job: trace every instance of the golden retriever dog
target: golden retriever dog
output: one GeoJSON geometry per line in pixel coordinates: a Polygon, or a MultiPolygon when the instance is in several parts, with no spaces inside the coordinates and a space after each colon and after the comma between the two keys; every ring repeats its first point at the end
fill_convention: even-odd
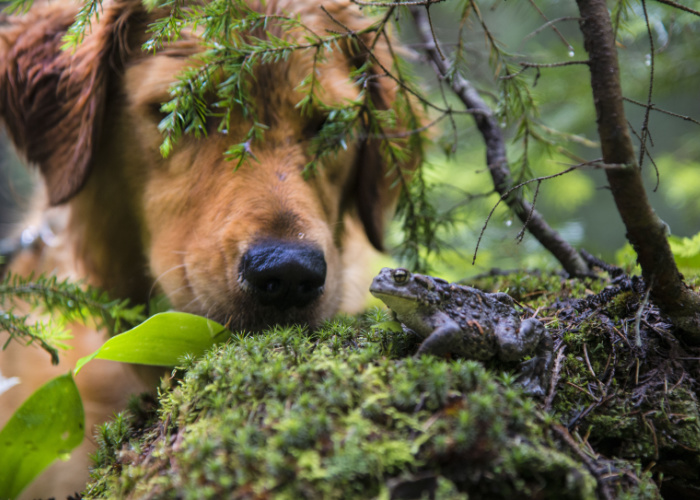
{"type": "MultiPolygon", "coordinates": [[[[8,266],[16,274],[56,274],[104,288],[113,297],[145,304],[154,293],[164,292],[175,309],[207,316],[238,330],[257,331],[274,324],[302,323],[313,327],[339,311],[354,312],[362,307],[372,270],[367,266],[373,247],[380,247],[384,222],[397,199],[397,173],[415,168],[415,158],[403,165],[388,165],[380,153],[380,138],[368,132],[323,158],[314,174],[307,178],[301,172],[310,160],[309,143],[323,123],[322,108],[311,118],[299,112],[299,84],[315,67],[323,103],[337,106],[368,92],[379,109],[390,107],[397,91],[395,81],[383,75],[392,65],[388,45],[380,36],[370,56],[366,44],[343,41],[325,58],[314,61],[313,50],[297,50],[286,60],[260,66],[255,74],[254,99],[259,118],[267,127],[263,139],[251,142],[251,156],[238,168],[222,154],[232,145],[242,142],[252,123],[238,110],[225,134],[213,122],[203,137],[183,136],[167,159],[161,155],[161,104],[171,99],[170,88],[182,71],[198,63],[190,57],[202,51],[202,41],[192,32],[154,52],[142,51],[150,23],[168,12],[148,12],[139,0],[106,0],[84,41],[74,50],[62,50],[64,36],[80,7],[63,0],[36,4],[27,14],[0,18],[0,116],[17,151],[40,172],[42,181],[33,210],[20,230],[27,237],[8,266]],[[369,61],[372,74],[363,90],[350,73],[369,61]]],[[[154,386],[132,366],[95,360],[76,379],[86,410],[86,440],[68,462],[56,462],[25,493],[25,497],[64,496],[80,490],[87,478],[94,428],[124,406],[128,395],[154,386]]],[[[4,377],[17,377],[21,382],[0,396],[0,426],[40,384],[71,369],[77,359],[99,348],[107,334],[75,324],[70,352],[62,353],[60,366],[51,366],[45,352],[13,342],[0,354],[0,371],[4,377]]],[[[291,13],[320,35],[368,26],[371,22],[349,0],[269,0],[253,7],[269,14],[291,13]]],[[[300,39],[302,35],[291,30],[277,35],[300,39]]]]}

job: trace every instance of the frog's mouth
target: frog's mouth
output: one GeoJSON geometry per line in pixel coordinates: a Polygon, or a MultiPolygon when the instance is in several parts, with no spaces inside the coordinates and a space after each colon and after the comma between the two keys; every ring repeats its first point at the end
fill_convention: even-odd
{"type": "Polygon", "coordinates": [[[393,293],[397,291],[392,289],[392,293],[377,291],[370,289],[370,293],[386,304],[391,310],[399,315],[408,314],[416,310],[417,301],[415,297],[410,296],[406,294],[393,293]]]}
{"type": "Polygon", "coordinates": [[[408,294],[402,293],[401,294],[401,290],[394,289],[389,292],[384,291],[370,288],[370,293],[384,302],[397,300],[401,301],[416,302],[418,301],[413,297],[408,294]]]}

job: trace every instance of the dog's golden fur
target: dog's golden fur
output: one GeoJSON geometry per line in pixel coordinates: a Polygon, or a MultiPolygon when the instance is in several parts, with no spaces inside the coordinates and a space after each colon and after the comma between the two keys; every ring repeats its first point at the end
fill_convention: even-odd
{"type": "MultiPolygon", "coordinates": [[[[221,153],[243,138],[251,125],[240,116],[223,136],[213,127],[204,138],[183,137],[167,160],[160,155],[159,106],[169,99],[169,88],[181,71],[194,63],[189,57],[202,49],[193,33],[153,54],[140,51],[147,27],[159,14],[145,12],[139,0],[109,1],[84,42],[73,52],[60,50],[63,35],[77,13],[74,4],[56,1],[37,6],[24,16],[3,18],[0,27],[0,116],[19,152],[42,172],[44,193],[37,196],[36,225],[49,225],[57,237],[50,245],[40,239],[17,255],[9,268],[17,274],[50,273],[81,280],[108,290],[112,296],[143,303],[159,289],[165,293],[175,308],[211,317],[241,329],[257,330],[270,324],[296,322],[315,325],[340,310],[355,311],[362,306],[369,274],[366,257],[380,244],[383,220],[396,198],[395,177],[381,161],[377,139],[360,138],[323,162],[316,175],[305,181],[300,171],[309,160],[308,145],[320,117],[304,118],[295,106],[302,97],[295,89],[314,64],[312,51],[296,51],[288,61],[259,68],[255,96],[259,114],[269,129],[252,147],[256,160],[247,160],[237,172],[221,153]],[[278,308],[273,301],[261,301],[242,277],[242,259],[262,245],[261,256],[276,252],[278,244],[324,263],[325,280],[307,303],[278,308]]],[[[55,464],[26,495],[64,495],[80,488],[87,475],[87,456],[94,426],[123,406],[127,395],[150,386],[130,366],[95,361],[76,378],[86,407],[88,439],[69,462],[55,464]]],[[[20,377],[21,383],[0,397],[0,426],[32,391],[51,377],[68,371],[78,358],[95,350],[106,337],[78,324],[73,329],[72,350],[63,354],[60,366],[51,367],[44,352],[12,343],[0,356],[1,374],[20,377]]],[[[368,55],[349,44],[319,63],[317,72],[324,102],[335,105],[358,96],[359,90],[349,77],[350,70],[366,62],[368,55]]],[[[292,11],[319,34],[340,29],[315,1],[279,0],[265,3],[268,12],[292,11]]],[[[348,0],[322,1],[328,12],[353,30],[368,22],[348,0]]],[[[368,90],[379,107],[393,101],[395,89],[390,78],[372,78],[368,90]]],[[[387,49],[381,39],[374,52],[390,66],[387,49]]]]}

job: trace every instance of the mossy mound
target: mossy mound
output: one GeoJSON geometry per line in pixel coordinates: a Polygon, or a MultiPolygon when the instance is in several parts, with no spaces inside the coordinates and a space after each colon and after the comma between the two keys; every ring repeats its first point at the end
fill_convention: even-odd
{"type": "MultiPolygon", "coordinates": [[[[540,499],[659,498],[658,484],[668,491],[691,492],[700,467],[696,466],[700,432],[695,377],[680,358],[688,354],[669,347],[672,337],[641,329],[645,351],[629,340],[628,316],[618,314],[627,307],[636,314],[634,291],[616,293],[604,304],[595,301],[603,287],[550,276],[518,277],[518,287],[502,286],[509,278],[495,279],[500,290],[508,289],[526,308],[532,303],[556,340],[558,358],[553,386],[545,401],[529,399],[514,382],[514,368],[468,361],[409,357],[418,344],[411,335],[390,330],[385,314],[376,310],[363,319],[341,318],[312,333],[296,328],[279,328],[257,336],[239,336],[197,361],[189,360],[161,396],[155,412],[143,414],[135,409],[101,429],[97,465],[83,498],[363,498],[535,498],[540,499]],[[655,386],[660,371],[668,375],[666,389],[655,386]],[[624,304],[612,299],[628,292],[624,304]]],[[[652,307],[644,304],[647,324],[659,329],[652,307]]],[[[496,283],[479,283],[490,292],[496,283]]]]}
{"type": "Polygon", "coordinates": [[[581,445],[590,452],[631,462],[652,473],[664,498],[700,498],[700,383],[700,349],[684,346],[674,337],[672,325],[647,298],[646,287],[639,277],[629,278],[618,269],[610,267],[616,279],[611,280],[569,280],[546,274],[529,278],[520,275],[490,276],[482,279],[478,285],[487,288],[508,288],[515,298],[539,309],[539,315],[554,338],[558,361],[555,368],[554,384],[543,409],[567,427],[581,445]]]}

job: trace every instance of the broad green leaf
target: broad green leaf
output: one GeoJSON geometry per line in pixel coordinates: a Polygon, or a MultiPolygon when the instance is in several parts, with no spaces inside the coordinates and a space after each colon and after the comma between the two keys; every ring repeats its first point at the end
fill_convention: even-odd
{"type": "Polygon", "coordinates": [[[134,328],[111,338],[96,352],[79,360],[76,365],[75,374],[79,372],[86,363],[95,358],[123,362],[159,366],[175,366],[186,353],[198,357],[211,347],[228,339],[230,332],[223,326],[216,322],[203,317],[181,312],[158,313],[134,328]]]}
{"type": "Polygon", "coordinates": [[[72,450],[83,441],[85,424],[83,405],[71,373],[55,378],[41,387],[30,396],[15,413],[0,432],[0,500],[16,498],[27,485],[49,465],[58,458],[66,459],[72,450]]]}

